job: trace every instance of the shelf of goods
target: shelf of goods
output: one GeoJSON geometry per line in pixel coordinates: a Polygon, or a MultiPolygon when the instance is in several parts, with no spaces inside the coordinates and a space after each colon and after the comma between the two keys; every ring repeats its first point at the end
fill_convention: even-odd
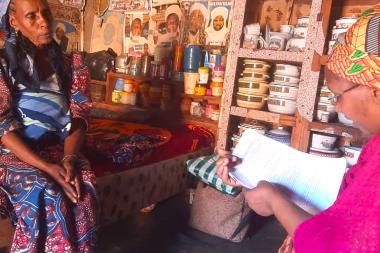
{"type": "Polygon", "coordinates": [[[341,136],[354,141],[364,139],[359,130],[352,127],[348,127],[338,123],[330,123],[312,122],[316,114],[316,106],[317,96],[321,80],[321,70],[328,60],[326,42],[329,38],[330,34],[329,30],[332,26],[334,21],[343,16],[357,15],[374,1],[362,1],[344,0],[340,1],[324,0],[314,0],[304,1],[302,7],[294,1],[277,1],[275,7],[284,6],[283,17],[278,17],[282,23],[277,22],[273,8],[268,8],[268,5],[272,6],[274,4],[264,1],[255,1],[241,0],[238,5],[234,7],[233,20],[227,58],[223,98],[221,102],[221,113],[217,146],[225,149],[230,147],[230,129],[246,118],[271,123],[275,126],[283,126],[292,127],[291,145],[295,148],[306,152],[310,146],[311,132],[322,132],[341,136]],[[267,62],[271,65],[280,63],[297,65],[301,67],[298,95],[296,99],[297,112],[293,116],[244,108],[235,104],[236,92],[243,59],[259,60],[267,62]],[[304,15],[309,16],[309,22],[307,26],[307,33],[305,46],[303,52],[277,51],[273,50],[244,48],[243,34],[244,26],[250,24],[259,22],[262,30],[266,23],[277,23],[274,28],[279,30],[281,25],[295,25],[298,19],[304,15]]]}

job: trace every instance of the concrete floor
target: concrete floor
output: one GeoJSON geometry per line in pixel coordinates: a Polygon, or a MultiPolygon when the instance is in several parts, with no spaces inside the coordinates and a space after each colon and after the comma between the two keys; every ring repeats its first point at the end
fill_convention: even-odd
{"type": "Polygon", "coordinates": [[[146,214],[140,213],[131,216],[115,224],[102,228],[99,238],[99,253],[207,253],[269,253],[276,252],[285,237],[286,233],[278,222],[273,218],[264,218],[256,216],[253,220],[253,225],[248,237],[240,243],[234,243],[191,229],[187,225],[190,209],[188,202],[188,193],[182,193],[166,201],[159,203],[154,211],[146,214]]]}

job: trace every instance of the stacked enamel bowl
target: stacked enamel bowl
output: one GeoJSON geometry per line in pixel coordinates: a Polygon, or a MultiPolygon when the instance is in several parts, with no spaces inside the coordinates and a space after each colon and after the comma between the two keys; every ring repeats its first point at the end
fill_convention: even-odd
{"type": "Polygon", "coordinates": [[[336,117],[335,107],[332,103],[331,98],[335,95],[328,89],[329,88],[325,85],[321,87],[320,95],[317,106],[317,112],[316,116],[318,121],[323,122],[327,122],[325,123],[332,122],[336,117]]]}
{"type": "Polygon", "coordinates": [[[268,127],[266,125],[254,120],[255,121],[245,122],[238,125],[238,133],[234,134],[233,135],[231,138],[233,145],[234,148],[237,144],[240,138],[247,129],[252,129],[259,133],[260,134],[264,135],[268,131],[268,127]]]}
{"type": "Polygon", "coordinates": [[[337,158],[341,157],[342,155],[340,150],[336,148],[337,136],[328,134],[320,133],[313,133],[312,136],[312,141],[309,153],[315,155],[324,157],[337,158]]]}
{"type": "Polygon", "coordinates": [[[333,49],[333,47],[337,39],[339,38],[340,34],[344,34],[355,22],[356,24],[357,18],[355,17],[343,17],[337,20],[336,19],[335,25],[332,30],[332,34],[330,42],[329,40],[328,54],[331,54],[333,49]]]}
{"type": "Polygon", "coordinates": [[[286,130],[281,127],[279,127],[268,131],[265,135],[267,137],[284,144],[286,145],[290,145],[291,140],[291,136],[290,132],[286,130]]]}
{"type": "Polygon", "coordinates": [[[268,82],[270,65],[264,61],[245,59],[244,62],[244,69],[238,81],[238,92],[236,97],[237,99],[236,101],[238,106],[246,108],[260,110],[264,108],[267,100],[269,86],[268,82]]]}
{"type": "Polygon", "coordinates": [[[300,68],[297,66],[286,64],[276,64],[276,70],[274,74],[274,80],[269,86],[268,111],[281,114],[293,115],[296,110],[296,102],[298,91],[300,71],[300,68]]]}

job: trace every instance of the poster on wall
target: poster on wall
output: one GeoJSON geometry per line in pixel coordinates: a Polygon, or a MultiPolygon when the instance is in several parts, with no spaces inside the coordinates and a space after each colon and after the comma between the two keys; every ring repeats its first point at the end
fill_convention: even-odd
{"type": "Polygon", "coordinates": [[[95,52],[112,48],[119,56],[123,51],[124,29],[124,23],[125,15],[119,12],[114,12],[108,11],[102,18],[103,22],[101,26],[96,22],[94,22],[93,26],[91,39],[90,52],[95,52]]]}
{"type": "Polygon", "coordinates": [[[137,56],[148,52],[148,44],[149,22],[149,15],[145,14],[134,14],[132,15],[127,15],[125,23],[125,33],[124,52],[130,55],[135,55],[137,56]]]}
{"type": "Polygon", "coordinates": [[[74,26],[70,23],[64,20],[56,19],[55,20],[53,24],[53,38],[58,44],[63,52],[68,53],[72,52],[74,50],[78,49],[78,43],[79,39],[77,36],[77,32],[74,26]]]}
{"type": "Polygon", "coordinates": [[[206,45],[215,46],[225,46],[228,40],[230,32],[232,11],[231,12],[232,6],[232,1],[218,1],[214,0],[214,1],[211,0],[207,3],[209,4],[208,8],[210,16],[209,17],[209,21],[205,29],[206,37],[206,45]]]}
{"type": "Polygon", "coordinates": [[[229,35],[231,24],[232,9],[233,1],[229,0],[219,1],[221,0],[192,0],[188,1],[181,1],[181,4],[186,21],[184,25],[184,35],[183,44],[196,44],[214,46],[225,46],[227,42],[229,35]]]}
{"type": "Polygon", "coordinates": [[[74,7],[63,5],[61,2],[53,0],[48,0],[54,18],[53,29],[53,37],[60,46],[65,53],[71,53],[73,49],[77,49],[80,42],[80,32],[81,28],[80,21],[80,10],[74,7]]]}
{"type": "Polygon", "coordinates": [[[151,11],[152,5],[152,0],[111,0],[110,9],[110,10],[115,11],[121,11],[121,12],[129,14],[134,13],[148,13],[151,11]]]}
{"type": "Polygon", "coordinates": [[[165,1],[153,2],[153,8],[150,14],[149,35],[149,46],[150,52],[154,52],[155,48],[157,47],[166,48],[164,47],[172,48],[172,46],[181,42],[181,37],[183,25],[183,13],[178,1],[172,1],[167,0],[165,1]]]}

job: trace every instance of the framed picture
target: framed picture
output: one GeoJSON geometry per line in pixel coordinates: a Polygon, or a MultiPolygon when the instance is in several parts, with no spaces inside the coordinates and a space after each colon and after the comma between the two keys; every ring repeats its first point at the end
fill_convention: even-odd
{"type": "Polygon", "coordinates": [[[127,14],[140,13],[148,13],[151,11],[152,7],[152,0],[111,0],[110,6],[110,10],[123,12],[127,14]]]}

